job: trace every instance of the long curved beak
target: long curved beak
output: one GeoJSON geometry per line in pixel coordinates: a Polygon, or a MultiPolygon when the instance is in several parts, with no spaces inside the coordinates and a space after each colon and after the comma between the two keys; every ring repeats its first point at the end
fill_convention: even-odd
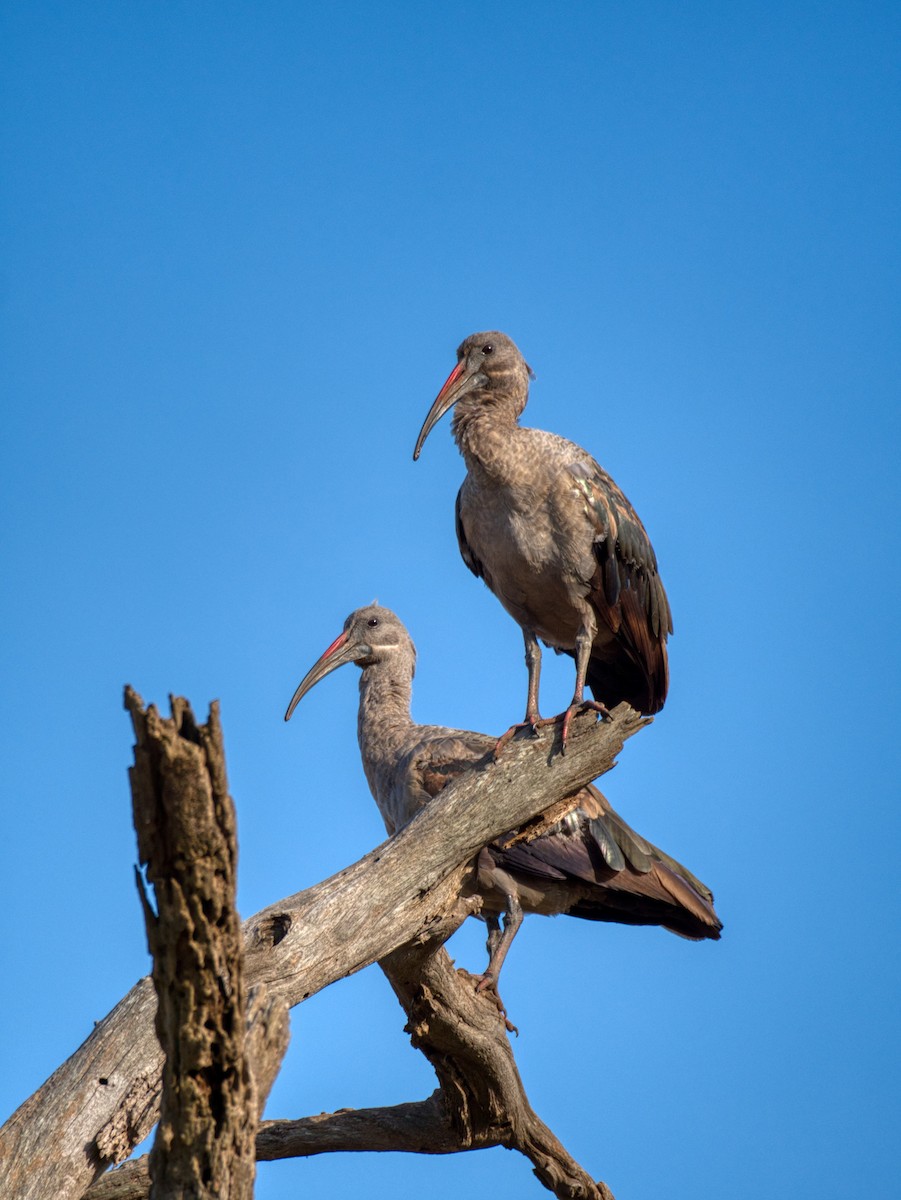
{"type": "Polygon", "coordinates": [[[341,666],[372,654],[370,648],[359,643],[350,641],[348,632],[344,631],[326,650],[304,677],[294,693],[284,717],[286,722],[290,719],[297,705],[307,692],[328,674],[341,666]]]}
{"type": "Polygon", "coordinates": [[[435,400],[421,428],[413,454],[414,462],[418,459],[425,441],[430,431],[445,413],[464,395],[485,381],[485,377],[479,372],[468,371],[466,361],[461,359],[450,374],[435,400]]]}

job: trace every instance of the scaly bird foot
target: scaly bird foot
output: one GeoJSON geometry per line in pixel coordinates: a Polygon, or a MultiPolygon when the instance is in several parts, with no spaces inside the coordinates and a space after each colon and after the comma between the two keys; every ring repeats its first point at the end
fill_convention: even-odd
{"type": "Polygon", "coordinates": [[[475,976],[476,982],[476,992],[480,994],[487,994],[494,1002],[504,1022],[507,1031],[519,1037],[519,1030],[509,1019],[498,991],[496,978],[491,973],[487,972],[480,976],[475,976]]]}
{"type": "Polygon", "coordinates": [[[552,723],[554,719],[543,719],[537,711],[533,714],[527,713],[523,722],[512,725],[499,739],[495,748],[494,755],[496,761],[502,750],[516,735],[520,730],[528,730],[532,736],[536,737],[541,726],[552,723]]]}
{"type": "Polygon", "coordinates": [[[565,753],[572,717],[577,710],[587,711],[589,710],[598,712],[604,720],[612,719],[610,711],[605,705],[598,701],[580,699],[574,701],[562,715],[561,744],[561,753],[565,753]]]}

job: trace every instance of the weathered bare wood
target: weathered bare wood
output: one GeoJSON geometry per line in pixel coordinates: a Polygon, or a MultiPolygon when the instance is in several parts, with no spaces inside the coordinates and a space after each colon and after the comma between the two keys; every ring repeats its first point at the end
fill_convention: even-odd
{"type": "Polygon", "coordinates": [[[149,1154],[136,1159],[128,1161],[112,1169],[102,1176],[90,1187],[85,1195],[85,1200],[147,1200],[150,1191],[149,1154]]]}
{"type": "MultiPolygon", "coordinates": [[[[428,1100],[392,1106],[318,1114],[297,1120],[270,1120],[261,1123],[256,1140],[256,1161],[270,1161],[335,1152],[370,1151],[403,1151],[431,1154],[455,1153],[464,1149],[450,1124],[440,1093],[437,1089],[428,1100]]],[[[147,1164],[150,1157],[146,1155],[107,1172],[86,1193],[85,1200],[147,1200],[150,1182],[147,1164]]]]}
{"type": "Polygon", "coordinates": [[[160,1118],[149,1164],[153,1196],[170,1200],[252,1200],[255,1165],[255,1134],[260,1112],[245,1047],[246,1005],[241,932],[236,906],[238,845],[236,814],[228,789],[218,704],[212,704],[208,724],[199,727],[187,702],[174,698],[169,721],[129,689],[125,694],[137,741],[130,779],[139,856],[157,904],[154,912],[140,873],[136,871],[153,965],[152,976],[158,1000],[155,1029],[165,1052],[160,1118]]]}
{"type": "Polygon", "coordinates": [[[461,1150],[501,1145],[527,1155],[540,1182],[562,1200],[613,1200],[605,1184],[595,1182],[570,1155],[529,1104],[503,1024],[470,985],[468,972],[455,970],[447,952],[434,945],[400,947],[380,963],[408,1017],[407,1029],[414,1045],[426,1055],[437,1073],[448,1122],[459,1140],[461,1150]]]}
{"type": "Polygon", "coordinates": [[[428,1154],[456,1153],[464,1149],[450,1123],[440,1088],[425,1100],[390,1106],[316,1114],[296,1120],[271,1120],[262,1122],[257,1137],[256,1149],[258,1161],[267,1161],[337,1152],[400,1151],[428,1154]]]}
{"type": "MultiPolygon", "coordinates": [[[[436,940],[425,946],[400,948],[381,963],[406,1013],[413,1043],[430,1059],[442,1085],[426,1100],[416,1103],[316,1115],[293,1121],[266,1121],[260,1128],[255,1145],[258,1161],[336,1152],[393,1151],[442,1154],[500,1146],[520,1151],[529,1158],[540,1181],[557,1196],[569,1200],[613,1200],[607,1185],[592,1180],[533,1111],[526,1097],[507,1035],[495,1009],[476,993],[466,971],[456,971],[436,940]]],[[[95,1183],[85,1200],[146,1200],[148,1180],[132,1163],[95,1183]]]]}
{"type": "Polygon", "coordinates": [[[287,1050],[290,1038],[290,1024],[288,1008],[281,1000],[272,996],[265,984],[259,983],[250,988],[248,994],[248,1023],[245,1046],[253,1085],[256,1095],[256,1109],[258,1114],[262,1112],[287,1050]]]}
{"type": "MultiPolygon", "coordinates": [[[[565,756],[554,752],[554,730],[510,744],[498,761],[460,778],[400,832],[352,866],[316,886],[265,909],[244,924],[247,982],[267,982],[274,997],[292,1006],[333,982],[382,958],[401,945],[428,937],[431,928],[457,905],[471,859],[481,847],[611,768],[624,742],[647,722],[622,704],[609,722],[595,724],[591,716],[574,720],[565,756]]],[[[76,1200],[105,1167],[123,1158],[149,1131],[156,1116],[152,1096],[158,1084],[161,1056],[152,1028],[153,992],[143,980],[99,1025],[83,1045],[0,1129],[0,1194],[9,1200],[76,1200]]]]}
{"type": "MultiPolygon", "coordinates": [[[[249,990],[248,998],[248,1025],[246,1037],[246,1053],[257,1098],[255,1108],[258,1113],[262,1111],[288,1046],[290,1031],[288,1009],[282,1002],[272,998],[263,984],[249,990]]],[[[103,1175],[86,1191],[87,1200],[146,1200],[150,1192],[149,1154],[129,1161],[103,1175]]],[[[263,1157],[257,1144],[256,1155],[257,1162],[263,1157]]]]}

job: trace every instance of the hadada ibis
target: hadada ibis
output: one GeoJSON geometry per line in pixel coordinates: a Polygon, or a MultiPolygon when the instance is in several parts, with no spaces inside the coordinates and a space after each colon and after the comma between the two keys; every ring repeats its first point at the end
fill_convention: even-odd
{"type": "Polygon", "coordinates": [[[529,673],[525,725],[535,728],[541,721],[538,705],[541,654],[538,639],[576,659],[576,687],[563,721],[563,747],[572,714],[582,703],[587,682],[601,713],[623,701],[645,715],[662,709],[668,690],[667,636],[672,632],[672,617],[651,542],[632,505],[614,481],[583,448],[557,435],[519,425],[533,374],[514,342],[501,332],[484,332],[468,336],[457,350],[458,361],[428,413],[416,443],[414,459],[418,458],[427,435],[445,412],[454,407],[452,432],[468,469],[456,502],[456,527],[461,557],[473,573],[482,579],[522,628],[529,673]]]}
{"type": "MultiPolygon", "coordinates": [[[[501,966],[525,913],[560,914],[631,925],[658,925],[692,940],[719,939],[721,927],[710,890],[683,866],[640,836],[621,819],[598,789],[589,784],[567,802],[559,819],[548,816],[543,833],[527,841],[514,829],[482,850],[475,863],[475,886],[483,902],[482,915],[488,926],[489,963],[478,987],[495,991],[501,966]]],[[[484,734],[413,723],[410,706],[416,651],[407,629],[392,611],[374,604],[349,614],[342,631],[306,674],[296,690],[284,718],[288,721],[302,697],[330,672],[349,662],[361,667],[358,733],[365,776],[389,834],[401,828],[454,778],[493,754],[497,739],[484,734]]]]}

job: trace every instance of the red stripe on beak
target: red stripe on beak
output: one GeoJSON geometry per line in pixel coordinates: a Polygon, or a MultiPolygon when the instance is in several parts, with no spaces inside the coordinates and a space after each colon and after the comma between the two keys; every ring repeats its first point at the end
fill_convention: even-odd
{"type": "Polygon", "coordinates": [[[443,385],[436,399],[436,403],[440,400],[449,389],[457,382],[464,372],[465,368],[465,360],[461,360],[454,368],[443,385]]]}
{"type": "Polygon", "coordinates": [[[347,643],[349,635],[346,631],[340,634],[328,647],[321,656],[320,661],[328,658],[334,652],[342,646],[347,643]]]}

